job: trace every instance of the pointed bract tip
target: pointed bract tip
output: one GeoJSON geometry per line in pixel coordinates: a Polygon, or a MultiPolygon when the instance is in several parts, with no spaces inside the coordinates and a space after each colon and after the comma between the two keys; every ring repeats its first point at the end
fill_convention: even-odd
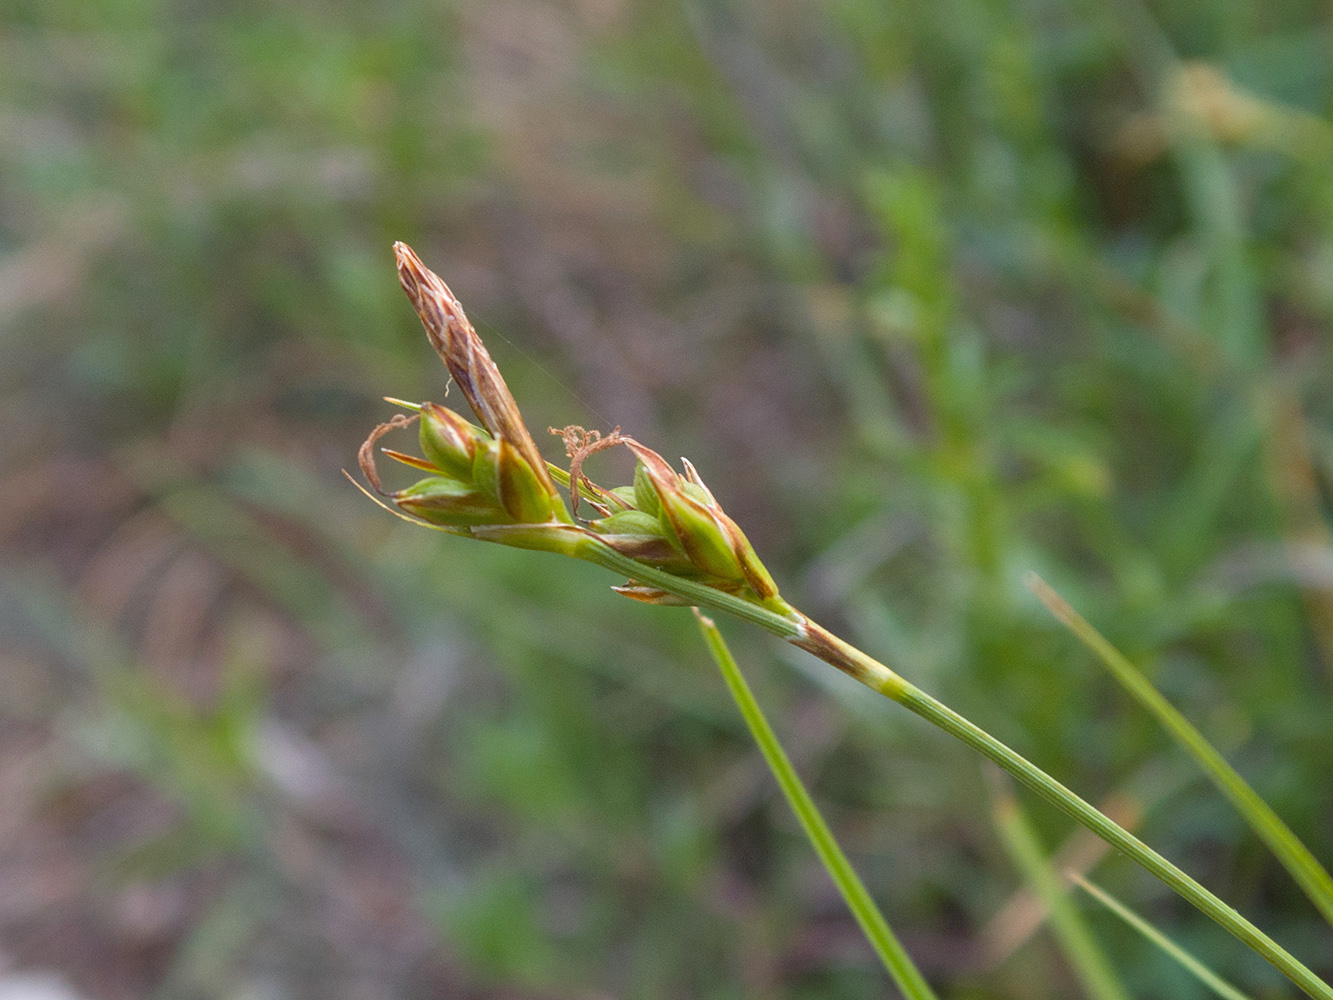
{"type": "Polygon", "coordinates": [[[697,470],[691,461],[682,455],[681,461],[686,473],[687,480],[692,483],[700,489],[710,504],[717,506],[717,501],[700,476],[697,470]]]}
{"type": "Polygon", "coordinates": [[[685,599],[656,588],[640,585],[631,581],[624,585],[610,587],[615,592],[630,599],[643,603],[664,606],[687,606],[691,603],[685,599]]]}
{"type": "Polygon", "coordinates": [[[427,283],[425,266],[420,259],[408,245],[400,241],[394,243],[394,251],[400,283],[414,305],[418,304],[422,286],[427,283]]]}
{"type": "Polygon", "coordinates": [[[393,245],[394,252],[397,263],[400,268],[415,265],[418,269],[423,266],[419,258],[409,245],[401,241],[395,241],[393,245]]]}

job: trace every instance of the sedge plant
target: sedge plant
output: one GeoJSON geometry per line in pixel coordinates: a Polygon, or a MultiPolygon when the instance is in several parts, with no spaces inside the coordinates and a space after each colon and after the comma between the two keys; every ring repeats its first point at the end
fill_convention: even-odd
{"type": "Polygon", "coordinates": [[[1169,860],[1030,761],[881,662],[843,640],[787,602],[739,526],[726,513],[689,461],[680,474],[660,455],[617,429],[606,435],[571,426],[554,432],[563,438],[570,464],[567,470],[544,461],[503,378],[449,287],[403,243],[395,244],[399,279],[435,348],[478,422],[437,404],[389,400],[410,411],[376,427],[359,450],[359,467],[385,506],[403,518],[450,534],[589,561],[625,577],[616,592],[649,604],[701,607],[735,616],[763,628],[877,691],[975,750],[1156,877],[1269,962],[1311,997],[1333,1000],[1333,989],[1276,941],[1169,860]],[[385,454],[426,475],[400,491],[386,491],[376,469],[375,445],[386,433],[418,422],[421,457],[383,448],[385,454]],[[606,488],[590,480],[582,465],[591,454],[615,446],[627,447],[638,460],[632,483],[606,488]],[[584,503],[594,517],[578,516],[584,503]]]}

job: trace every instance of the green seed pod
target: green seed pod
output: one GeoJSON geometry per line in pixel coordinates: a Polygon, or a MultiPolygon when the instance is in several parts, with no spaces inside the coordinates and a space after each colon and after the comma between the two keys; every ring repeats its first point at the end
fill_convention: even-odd
{"type": "Polygon", "coordinates": [[[728,590],[730,585],[749,586],[759,598],[765,600],[777,596],[777,587],[741,530],[721,509],[692,466],[686,462],[689,480],[678,476],[660,455],[633,441],[628,445],[640,460],[636,473],[636,495],[650,491],[657,502],[662,530],[674,546],[689,559],[691,564],[716,580],[716,585],[728,590]]]}
{"type": "Polygon", "coordinates": [[[636,496],[651,493],[657,502],[659,522],[665,535],[700,570],[723,581],[743,581],[745,577],[737,554],[733,549],[727,527],[718,517],[722,513],[685,490],[687,485],[659,454],[633,442],[628,445],[640,461],[636,474],[636,496]]]}
{"type": "Polygon", "coordinates": [[[475,482],[478,488],[497,502],[515,522],[533,524],[544,523],[552,518],[551,497],[528,463],[524,460],[515,447],[503,438],[492,438],[478,452],[473,468],[475,482]]]}
{"type": "Polygon", "coordinates": [[[485,437],[485,433],[457,414],[450,410],[432,403],[424,403],[421,410],[420,433],[421,449],[428,460],[445,474],[461,481],[470,481],[479,441],[485,437]]]}
{"type": "Polygon", "coordinates": [[[518,523],[539,524],[552,519],[552,498],[545,485],[515,446],[502,437],[499,441],[499,455],[497,480],[501,503],[518,523]]]}
{"type": "Polygon", "coordinates": [[[745,578],[742,567],[725,528],[713,511],[681,490],[666,489],[659,492],[661,511],[659,520],[665,533],[698,568],[723,580],[737,580],[745,578]]]}
{"type": "Polygon", "coordinates": [[[633,508],[637,507],[636,496],[636,492],[634,486],[622,486],[613,488],[609,492],[613,495],[628,507],[633,508]]]}
{"type": "Polygon", "coordinates": [[[636,508],[654,517],[658,516],[660,509],[657,493],[646,466],[641,460],[636,466],[633,487],[634,504],[636,508]]]}
{"type": "Polygon", "coordinates": [[[467,527],[508,522],[509,518],[496,502],[472,486],[451,478],[432,476],[394,494],[394,502],[404,511],[431,523],[451,527],[467,527]]]}

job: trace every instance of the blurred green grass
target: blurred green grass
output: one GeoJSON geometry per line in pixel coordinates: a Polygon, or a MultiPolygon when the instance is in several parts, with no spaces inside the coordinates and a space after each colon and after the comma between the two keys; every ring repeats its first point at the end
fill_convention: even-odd
{"type": "MultiPolygon", "coordinates": [[[[13,1],[0,12],[0,677],[0,782],[9,809],[0,829],[0,968],[55,970],[85,996],[857,997],[882,995],[885,981],[773,790],[685,615],[620,602],[597,570],[412,531],[366,504],[339,475],[390,395],[440,399],[445,380],[393,278],[390,242],[409,240],[464,300],[534,425],[619,425],[668,454],[688,453],[795,599],[1094,799],[1122,791],[1149,806],[1140,831],[1324,973],[1333,972],[1328,930],[1285,875],[1165,738],[1044,614],[1020,582],[1034,568],[1074,601],[1231,759],[1321,859],[1333,858],[1333,570],[1328,524],[1333,487],[1333,145],[1327,120],[1333,81],[1328,12],[1309,2],[1120,4],[1106,10],[1034,2],[653,4],[625,1],[285,5],[13,1]]],[[[755,635],[727,630],[795,760],[895,928],[928,974],[955,997],[1070,997],[1078,989],[1044,931],[1008,955],[991,924],[1020,883],[987,822],[981,774],[965,753],[755,635]]],[[[1095,878],[1253,996],[1279,995],[1266,970],[1113,858],[1095,878]]],[[[1088,920],[1135,996],[1201,996],[1174,967],[1104,913],[1088,920]]],[[[1038,805],[1031,814],[1044,844],[1070,835],[1066,821],[1038,805]]]]}

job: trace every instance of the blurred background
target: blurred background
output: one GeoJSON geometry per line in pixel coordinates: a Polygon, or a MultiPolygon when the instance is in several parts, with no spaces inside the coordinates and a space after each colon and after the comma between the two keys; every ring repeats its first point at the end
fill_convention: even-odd
{"type": "MultiPolygon", "coordinates": [[[[16,998],[863,998],[893,991],[776,792],[685,612],[632,605],[594,567],[413,530],[369,504],[340,475],[393,396],[442,401],[447,380],[396,282],[390,244],[406,239],[461,297],[536,429],[573,423],[622,428],[670,456],[689,454],[792,599],[1122,818],[1325,975],[1333,973],[1330,929],[1215,791],[1029,595],[1022,576],[1037,569],[1148,672],[1326,862],[1333,858],[1333,551],[1329,531],[1333,475],[1333,21],[1311,0],[1123,0],[1110,4],[1015,0],[494,0],[295,3],[5,0],[0,28],[0,996],[16,998]]],[[[791,754],[907,948],[950,998],[1061,998],[1081,995],[994,830],[978,759],[911,716],[765,635],[722,623],[791,754]]],[[[1139,870],[1108,857],[1092,875],[1257,997],[1291,996],[1269,969],[1139,870]]],[[[1194,998],[1200,989],[1107,915],[1079,903],[1136,997],[1194,998]]],[[[1063,815],[1025,799],[1045,848],[1087,852],[1063,815]]],[[[591,471],[615,482],[625,470],[607,455],[591,471]]]]}

